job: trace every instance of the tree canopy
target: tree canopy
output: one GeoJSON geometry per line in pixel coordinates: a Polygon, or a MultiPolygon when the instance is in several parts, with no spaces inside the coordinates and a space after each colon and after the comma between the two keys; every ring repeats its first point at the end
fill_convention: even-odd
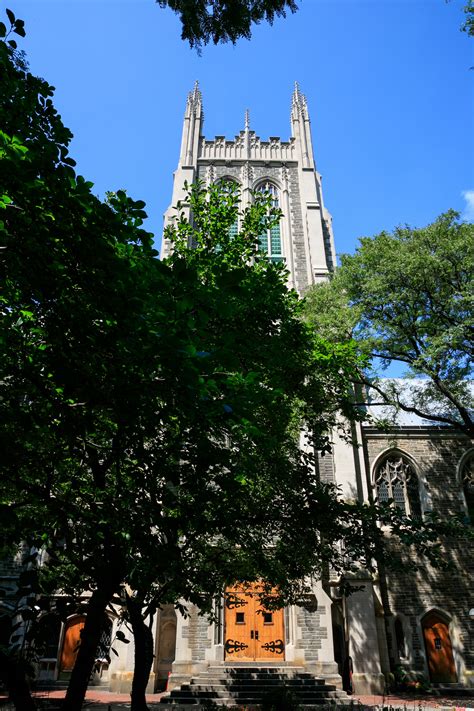
{"type": "Polygon", "coordinates": [[[294,12],[298,9],[295,0],[191,0],[156,0],[162,8],[169,8],[179,15],[182,25],[182,39],[188,41],[192,47],[198,48],[211,42],[216,44],[230,41],[234,44],[240,38],[250,38],[252,25],[265,21],[272,24],[275,17],[285,17],[287,11],[294,12]]]}
{"type": "MultiPolygon", "coordinates": [[[[190,186],[187,207],[178,206],[176,220],[166,234],[175,246],[168,260],[158,261],[151,234],[143,229],[145,205],[120,190],[102,201],[92,193],[93,185],[77,174],[68,150],[72,135],[54,109],[52,86],[32,74],[4,26],[0,52],[2,91],[0,95],[0,221],[2,293],[0,299],[0,360],[2,367],[0,410],[2,549],[11,551],[27,543],[28,576],[20,576],[13,615],[20,613],[33,631],[38,610],[48,609],[48,593],[66,594],[88,616],[64,708],[80,709],[90,674],[106,608],[114,600],[122,607],[125,595],[139,650],[141,605],[150,617],[159,604],[194,602],[207,611],[227,581],[261,579],[280,588],[280,602],[297,598],[307,576],[323,577],[330,565],[335,571],[370,564],[380,553],[379,518],[404,542],[417,542],[431,556],[436,529],[396,515],[394,509],[341,501],[335,488],[318,481],[315,454],[330,451],[330,432],[355,413],[348,386],[362,366],[353,343],[335,343],[314,333],[301,318],[301,301],[287,287],[284,267],[270,263],[258,252],[259,235],[280,216],[264,196],[256,196],[252,206],[242,213],[238,193],[225,187],[190,186]],[[306,432],[306,447],[300,448],[301,432],[306,432]],[[230,229],[239,217],[239,234],[230,229]]],[[[0,648],[2,669],[11,668],[21,644],[12,637],[9,649],[0,648]]],[[[133,700],[133,709],[144,709],[143,675],[133,700]]],[[[11,30],[21,35],[24,27],[10,12],[11,30]]],[[[28,708],[23,696],[17,708],[28,708]]]]}
{"type": "MultiPolygon", "coordinates": [[[[150,610],[163,602],[193,601],[205,611],[229,577],[266,579],[288,597],[301,587],[305,572],[317,575],[338,552],[327,544],[350,534],[349,510],[338,503],[336,492],[317,483],[310,457],[302,457],[299,448],[300,423],[311,422],[311,443],[321,451],[330,448],[328,433],[341,410],[349,412],[346,382],[354,364],[353,348],[329,345],[315,338],[301,319],[298,297],[287,290],[285,272],[258,257],[257,246],[262,227],[279,217],[263,198],[241,217],[242,233],[230,240],[228,233],[239,212],[239,196],[215,186],[208,193],[199,185],[191,189],[192,225],[179,210],[175,227],[167,233],[176,245],[168,261],[157,261],[150,234],[143,229],[144,204],[119,191],[103,202],[92,194],[92,185],[76,173],[68,151],[71,135],[54,108],[52,87],[32,75],[14,45],[1,43],[2,89],[0,108],[2,159],[0,165],[2,264],[1,328],[2,396],[2,476],[0,482],[3,546],[12,549],[24,540],[31,547],[48,551],[39,571],[43,593],[60,591],[78,599],[89,591],[86,625],[66,704],[78,709],[88,681],[106,605],[127,585],[150,610]]],[[[38,592],[29,581],[29,603],[21,614],[33,616],[38,592]]],[[[352,525],[358,524],[360,512],[353,510],[352,525]]]]}
{"type": "Polygon", "coordinates": [[[368,387],[371,397],[433,422],[457,428],[472,437],[474,432],[472,392],[469,381],[472,377],[474,324],[473,317],[474,225],[461,221],[457,213],[449,211],[425,228],[398,227],[391,233],[383,232],[372,238],[362,238],[355,254],[342,256],[341,265],[329,283],[313,288],[306,299],[306,317],[321,333],[335,342],[355,342],[360,352],[370,359],[370,367],[360,371],[358,381],[368,387]],[[382,380],[376,376],[394,363],[404,366],[409,379],[403,383],[394,379],[382,380]]]}

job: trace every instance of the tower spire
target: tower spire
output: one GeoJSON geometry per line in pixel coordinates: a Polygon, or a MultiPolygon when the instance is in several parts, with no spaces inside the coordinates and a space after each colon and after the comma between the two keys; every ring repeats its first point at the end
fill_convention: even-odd
{"type": "Polygon", "coordinates": [[[202,103],[202,97],[200,89],[198,80],[196,80],[194,84],[193,89],[189,92],[187,101],[189,106],[194,108],[202,103]]]}
{"type": "Polygon", "coordinates": [[[246,109],[245,112],[245,116],[244,127],[246,132],[248,132],[250,128],[250,116],[249,109],[246,109]]]}
{"type": "Polygon", "coordinates": [[[301,92],[298,81],[295,81],[294,91],[292,97],[292,109],[297,112],[301,113],[304,119],[308,119],[307,104],[306,96],[301,92]]]}
{"type": "Polygon", "coordinates": [[[194,166],[197,160],[198,144],[201,136],[204,117],[202,107],[202,97],[197,79],[192,90],[188,93],[185,113],[183,127],[180,160],[181,165],[194,166]]]}
{"type": "Polygon", "coordinates": [[[314,167],[314,161],[312,149],[312,144],[309,115],[307,105],[306,97],[301,91],[298,82],[296,81],[292,97],[291,116],[292,136],[296,138],[301,152],[302,164],[305,167],[314,167]]]}

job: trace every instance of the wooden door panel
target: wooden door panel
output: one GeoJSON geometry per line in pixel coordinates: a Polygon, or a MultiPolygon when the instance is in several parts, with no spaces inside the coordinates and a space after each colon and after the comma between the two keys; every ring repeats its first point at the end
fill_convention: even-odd
{"type": "Polygon", "coordinates": [[[225,596],[225,648],[226,658],[238,661],[246,661],[255,659],[255,641],[253,633],[254,601],[253,596],[250,594],[238,589],[227,589],[225,596]]]}
{"type": "Polygon", "coordinates": [[[269,611],[262,607],[258,593],[261,589],[259,583],[240,588],[236,586],[226,589],[225,598],[225,654],[226,660],[247,661],[284,660],[284,637],[283,610],[269,611]]]}
{"type": "Polygon", "coordinates": [[[267,610],[260,605],[258,600],[255,618],[255,624],[258,636],[256,654],[256,660],[272,660],[277,661],[284,658],[284,640],[283,617],[283,610],[267,610]]]}
{"type": "Polygon", "coordinates": [[[437,683],[453,683],[457,682],[457,677],[448,625],[436,615],[430,615],[423,623],[423,629],[427,658],[431,681],[437,683]]]}
{"type": "Polygon", "coordinates": [[[78,616],[68,622],[65,631],[61,653],[60,666],[60,671],[70,671],[73,669],[76,659],[81,638],[81,632],[85,623],[85,616],[78,616]]]}

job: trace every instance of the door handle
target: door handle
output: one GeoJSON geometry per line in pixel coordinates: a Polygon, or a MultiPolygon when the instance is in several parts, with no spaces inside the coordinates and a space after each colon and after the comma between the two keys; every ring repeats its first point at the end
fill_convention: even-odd
{"type": "Polygon", "coordinates": [[[252,629],[250,632],[250,637],[253,641],[254,637],[254,632],[252,629]]]}
{"type": "Polygon", "coordinates": [[[258,630],[255,630],[255,639],[258,640],[259,638],[259,634],[258,630]]]}
{"type": "Polygon", "coordinates": [[[259,638],[259,634],[258,630],[251,630],[250,633],[250,638],[253,639],[258,640],[259,638]]]}

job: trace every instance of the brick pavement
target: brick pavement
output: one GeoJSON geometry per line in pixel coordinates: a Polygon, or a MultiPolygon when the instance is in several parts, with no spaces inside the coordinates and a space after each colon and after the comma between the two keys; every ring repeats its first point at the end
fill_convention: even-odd
{"type": "MultiPolygon", "coordinates": [[[[474,710],[474,697],[456,697],[452,698],[436,696],[394,695],[385,696],[377,695],[353,695],[351,700],[355,707],[361,706],[367,708],[390,709],[403,709],[407,711],[441,711],[445,709],[457,709],[461,711],[474,710]]],[[[130,707],[130,696],[126,694],[120,694],[91,689],[86,693],[85,709],[109,711],[121,711],[130,707]]],[[[54,701],[64,698],[65,690],[43,691],[34,693],[35,698],[54,701]]],[[[177,707],[170,707],[159,704],[164,693],[147,695],[147,701],[156,711],[174,708],[178,711],[177,707]]],[[[0,710],[7,699],[6,695],[0,691],[0,710]]],[[[190,706],[186,708],[198,708],[190,706]]]]}

